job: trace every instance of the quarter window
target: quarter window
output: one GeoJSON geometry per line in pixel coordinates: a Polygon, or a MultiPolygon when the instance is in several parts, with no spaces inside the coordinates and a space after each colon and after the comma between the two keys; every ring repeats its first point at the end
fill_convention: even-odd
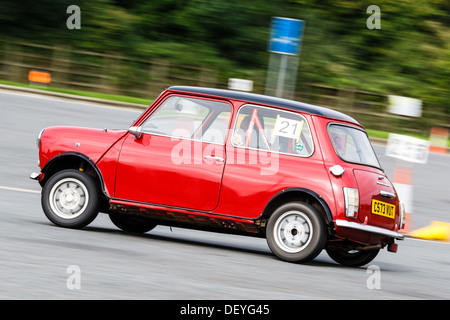
{"type": "Polygon", "coordinates": [[[328,125],[328,133],[334,148],[338,156],[346,162],[356,163],[371,166],[380,167],[380,165],[366,133],[359,129],[343,125],[333,124],[328,125]]]}
{"type": "Polygon", "coordinates": [[[299,114],[276,109],[253,105],[245,105],[239,111],[232,137],[232,144],[237,147],[241,147],[302,156],[305,157],[312,155],[314,148],[310,130],[307,122],[305,118],[299,114]]]}
{"type": "Polygon", "coordinates": [[[213,143],[224,144],[231,113],[231,108],[229,104],[222,102],[203,99],[192,98],[177,96],[173,96],[166,99],[150,117],[146,120],[142,126],[142,131],[146,133],[196,140],[213,143]]]}

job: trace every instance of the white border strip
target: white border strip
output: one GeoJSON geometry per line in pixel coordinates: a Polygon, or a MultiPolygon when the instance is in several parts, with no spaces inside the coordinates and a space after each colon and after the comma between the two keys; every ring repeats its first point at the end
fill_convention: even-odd
{"type": "Polygon", "coordinates": [[[30,193],[40,194],[41,192],[42,191],[27,189],[19,188],[3,186],[0,186],[0,189],[5,190],[14,191],[30,193]]]}

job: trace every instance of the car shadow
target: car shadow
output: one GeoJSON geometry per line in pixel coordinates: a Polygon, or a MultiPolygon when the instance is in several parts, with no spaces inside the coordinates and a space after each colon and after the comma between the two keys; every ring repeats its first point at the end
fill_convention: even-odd
{"type": "MultiPolygon", "coordinates": [[[[115,234],[127,237],[147,239],[154,241],[159,241],[194,246],[224,250],[231,250],[231,251],[257,255],[268,257],[281,263],[290,263],[281,260],[272,253],[268,247],[254,244],[250,241],[246,242],[243,238],[253,238],[248,236],[234,235],[234,237],[240,237],[244,240],[240,242],[228,242],[224,239],[220,239],[220,233],[202,231],[198,232],[213,233],[218,235],[218,239],[212,239],[208,236],[207,239],[200,239],[195,236],[169,232],[159,231],[152,233],[152,231],[145,233],[136,233],[123,231],[114,227],[108,227],[91,225],[76,231],[89,232],[93,232],[107,234],[115,234]]],[[[327,268],[363,269],[367,269],[367,266],[355,267],[344,266],[337,263],[326,256],[323,251],[320,255],[313,260],[305,263],[297,264],[300,265],[327,268]]],[[[380,267],[384,271],[398,271],[398,269],[385,263],[380,267]]],[[[57,228],[59,227],[47,222],[40,222],[40,224],[57,228]]],[[[176,230],[180,228],[172,228],[176,230]]]]}
{"type": "MultiPolygon", "coordinates": [[[[268,247],[257,247],[249,242],[245,242],[245,240],[238,244],[221,241],[221,239],[215,240],[209,238],[204,240],[199,239],[191,236],[182,236],[176,233],[159,234],[155,234],[151,231],[143,234],[123,231],[119,229],[111,229],[99,227],[89,226],[84,228],[86,230],[100,232],[121,234],[125,236],[161,241],[180,244],[190,245],[223,250],[230,250],[235,252],[239,252],[264,256],[281,263],[291,263],[289,262],[283,261],[273,254],[268,247]]],[[[291,264],[329,268],[343,268],[356,269],[353,267],[349,267],[338,264],[331,260],[319,256],[313,260],[302,264],[296,263],[291,264]]],[[[250,238],[252,237],[236,235],[236,237],[250,238]]],[[[202,232],[209,232],[207,231],[199,231],[202,232]]]]}
{"type": "MultiPolygon", "coordinates": [[[[210,238],[203,240],[196,237],[182,235],[175,233],[167,233],[161,234],[161,232],[153,233],[150,231],[146,233],[136,233],[123,231],[119,229],[91,226],[87,226],[81,230],[100,232],[103,233],[111,233],[118,234],[129,237],[148,239],[173,243],[177,243],[186,245],[201,246],[207,248],[212,248],[247,253],[270,256],[272,254],[269,248],[261,248],[258,246],[253,246],[242,241],[242,243],[232,243],[210,238]]],[[[207,233],[209,231],[198,231],[207,233]]],[[[247,237],[237,235],[237,237],[247,237]]],[[[219,235],[221,233],[215,233],[219,235]]]]}

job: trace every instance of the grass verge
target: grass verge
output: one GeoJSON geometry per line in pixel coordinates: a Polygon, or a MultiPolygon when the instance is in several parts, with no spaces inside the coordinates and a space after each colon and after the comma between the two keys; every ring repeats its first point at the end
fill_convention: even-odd
{"type": "Polygon", "coordinates": [[[0,80],[0,84],[10,85],[15,86],[26,88],[37,89],[47,91],[62,93],[70,94],[88,97],[109,100],[124,102],[139,104],[144,105],[150,105],[153,100],[147,99],[119,95],[100,93],[87,91],[68,89],[57,88],[40,86],[35,86],[27,84],[16,82],[0,80]]]}

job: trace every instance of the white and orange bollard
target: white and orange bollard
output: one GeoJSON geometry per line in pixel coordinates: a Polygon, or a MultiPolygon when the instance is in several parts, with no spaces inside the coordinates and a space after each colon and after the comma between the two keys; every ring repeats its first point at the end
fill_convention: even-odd
{"type": "Polygon", "coordinates": [[[400,232],[407,233],[411,230],[412,226],[413,200],[413,164],[416,163],[424,164],[427,162],[429,149],[429,141],[424,140],[408,136],[390,133],[386,149],[386,155],[397,159],[396,160],[392,181],[397,192],[400,200],[405,205],[405,225],[403,229],[400,229],[400,232]]]}
{"type": "Polygon", "coordinates": [[[430,142],[429,152],[435,153],[446,154],[447,152],[447,143],[449,132],[449,130],[444,128],[434,127],[432,127],[430,132],[430,136],[429,140],[430,142]]]}
{"type": "Polygon", "coordinates": [[[398,231],[402,233],[407,233],[411,231],[413,223],[412,224],[413,201],[413,174],[412,176],[413,171],[412,164],[407,163],[402,161],[397,161],[394,169],[393,178],[393,183],[399,197],[403,203],[405,207],[405,223],[404,228],[398,231]]]}

